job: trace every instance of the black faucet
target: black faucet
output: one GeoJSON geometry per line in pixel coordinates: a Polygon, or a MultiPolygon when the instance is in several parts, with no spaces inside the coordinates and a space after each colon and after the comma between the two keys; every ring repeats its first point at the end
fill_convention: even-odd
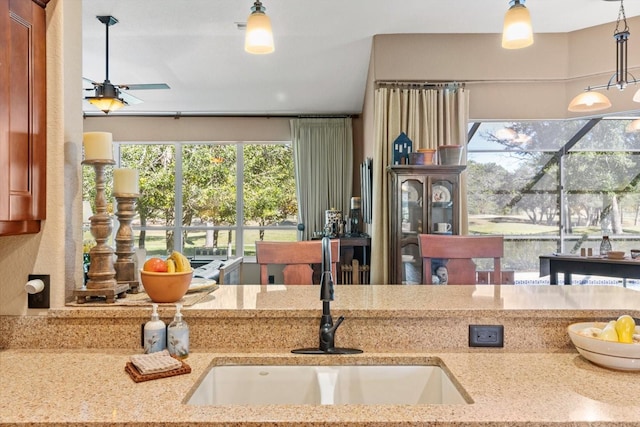
{"type": "Polygon", "coordinates": [[[319,335],[319,348],[305,348],[292,350],[293,353],[302,354],[353,354],[362,353],[362,350],[350,348],[335,348],[335,332],[345,318],[341,315],[334,324],[331,314],[330,303],[333,299],[334,290],[333,286],[334,284],[331,269],[331,241],[329,237],[322,238],[322,275],[320,285],[320,298],[323,304],[323,309],[320,322],[319,335]]]}

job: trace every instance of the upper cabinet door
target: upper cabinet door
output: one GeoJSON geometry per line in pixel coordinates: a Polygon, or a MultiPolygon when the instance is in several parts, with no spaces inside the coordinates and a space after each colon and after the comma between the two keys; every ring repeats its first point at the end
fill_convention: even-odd
{"type": "Polygon", "coordinates": [[[40,232],[40,223],[46,216],[46,49],[44,1],[20,0],[10,0],[2,3],[0,14],[1,41],[3,47],[0,51],[0,235],[35,233],[40,232]]]}

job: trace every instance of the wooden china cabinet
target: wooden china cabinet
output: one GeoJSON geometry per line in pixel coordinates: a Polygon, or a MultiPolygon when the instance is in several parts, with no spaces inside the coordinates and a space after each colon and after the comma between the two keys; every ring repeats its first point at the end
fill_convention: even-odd
{"type": "Polygon", "coordinates": [[[460,234],[460,174],[467,166],[415,165],[394,165],[387,168],[391,180],[389,189],[390,205],[390,243],[389,284],[422,284],[422,260],[419,253],[418,234],[460,234]],[[438,230],[439,223],[442,230],[438,230]]]}
{"type": "Polygon", "coordinates": [[[48,0],[7,0],[0,3],[0,32],[1,36],[0,61],[0,236],[5,235],[36,233],[40,231],[40,221],[46,217],[46,36],[45,6],[48,0]]]}

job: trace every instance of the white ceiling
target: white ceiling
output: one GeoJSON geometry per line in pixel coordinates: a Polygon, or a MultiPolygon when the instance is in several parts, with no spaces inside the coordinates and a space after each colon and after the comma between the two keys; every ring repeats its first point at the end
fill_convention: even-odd
{"type": "MultiPolygon", "coordinates": [[[[243,51],[244,32],[237,29],[235,22],[245,22],[254,0],[83,0],[83,77],[100,82],[105,80],[105,26],[96,19],[96,15],[112,15],[120,22],[109,28],[109,77],[112,84],[168,83],[170,90],[137,90],[129,93],[145,101],[111,114],[156,113],[266,115],[302,114],[355,114],[361,112],[373,34],[399,33],[501,33],[503,15],[508,7],[508,0],[263,0],[267,15],[271,17],[276,49],[271,55],[251,55],[243,51]]],[[[525,4],[530,11],[535,33],[567,32],[615,21],[621,4],[617,1],[595,0],[530,0],[525,4]]],[[[627,18],[640,15],[640,0],[626,0],[624,4],[627,18]]],[[[87,114],[103,115],[96,108],[85,102],[84,109],[87,114]]],[[[634,42],[634,29],[631,29],[630,50],[634,42]]]]}

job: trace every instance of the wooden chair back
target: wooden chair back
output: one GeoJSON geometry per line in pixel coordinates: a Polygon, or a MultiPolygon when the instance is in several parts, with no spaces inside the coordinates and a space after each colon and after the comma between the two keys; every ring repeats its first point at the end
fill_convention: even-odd
{"type": "Polygon", "coordinates": [[[446,265],[449,277],[448,284],[476,284],[476,266],[472,259],[487,258],[493,258],[493,284],[501,284],[501,259],[504,253],[503,236],[469,236],[420,234],[418,237],[420,253],[423,263],[423,284],[432,284],[432,259],[448,260],[446,265]]]}
{"type": "MultiPolygon", "coordinates": [[[[284,284],[288,285],[301,284],[313,284],[313,271],[312,264],[322,264],[322,242],[319,240],[311,241],[285,242],[260,241],[256,241],[256,254],[257,262],[260,267],[260,284],[268,284],[268,265],[277,264],[286,266],[283,270],[284,284]]],[[[340,258],[340,249],[339,240],[333,239],[331,242],[331,270],[334,280],[337,284],[337,268],[340,258]]]]}

